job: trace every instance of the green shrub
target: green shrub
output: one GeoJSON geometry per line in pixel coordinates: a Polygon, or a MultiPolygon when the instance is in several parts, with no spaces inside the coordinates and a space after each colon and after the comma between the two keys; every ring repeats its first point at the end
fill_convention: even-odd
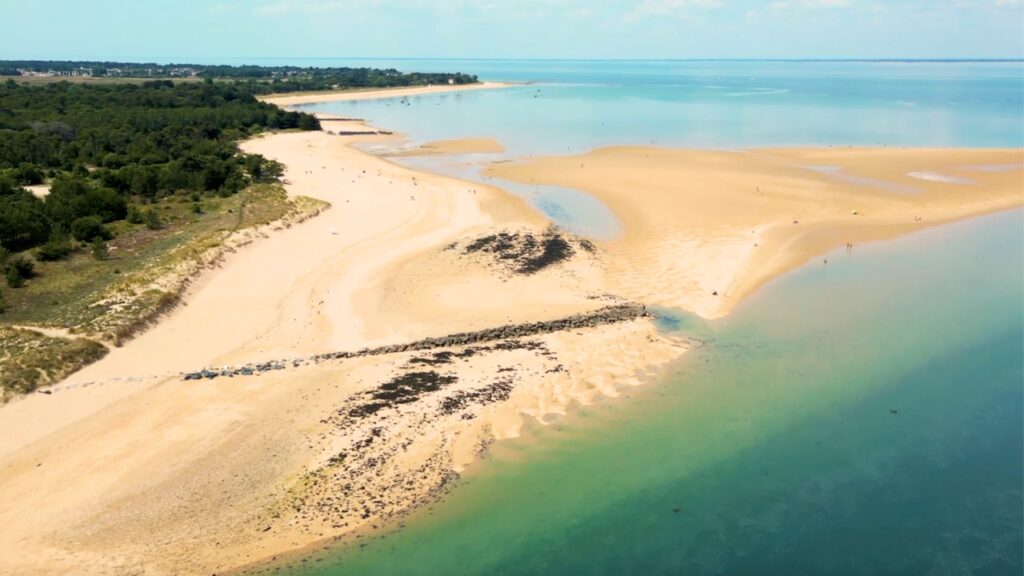
{"type": "Polygon", "coordinates": [[[55,224],[50,231],[49,240],[37,249],[36,254],[36,259],[42,261],[55,261],[63,259],[74,250],[74,246],[71,242],[70,238],[64,227],[59,224],[55,224]]]}
{"type": "Polygon", "coordinates": [[[103,225],[103,221],[101,217],[95,215],[78,218],[71,224],[71,234],[77,240],[84,242],[90,242],[95,238],[99,238],[103,240],[109,240],[112,236],[108,229],[103,225]]]}
{"type": "Polygon", "coordinates": [[[5,265],[5,269],[15,269],[23,279],[28,279],[35,276],[34,266],[34,262],[26,257],[21,255],[8,259],[5,265]]]}
{"type": "Polygon", "coordinates": [[[36,254],[36,258],[41,261],[55,261],[63,259],[73,251],[74,247],[71,242],[67,237],[53,237],[48,241],[37,249],[36,254]]]}
{"type": "Polygon", "coordinates": [[[93,240],[91,244],[91,252],[94,259],[100,261],[104,260],[108,257],[109,251],[106,241],[102,238],[97,236],[93,240]]]}
{"type": "Polygon", "coordinates": [[[24,285],[25,281],[24,277],[20,273],[16,267],[7,267],[5,271],[5,278],[9,287],[14,288],[18,288],[24,285]]]}
{"type": "Polygon", "coordinates": [[[148,209],[145,213],[144,217],[145,223],[148,229],[153,230],[157,230],[161,229],[163,224],[158,214],[152,209],[148,209]]]}
{"type": "Polygon", "coordinates": [[[127,212],[126,219],[129,223],[134,224],[141,224],[145,221],[144,214],[138,207],[133,205],[128,207],[127,212]]]}
{"type": "Polygon", "coordinates": [[[30,185],[35,185],[42,184],[44,180],[44,175],[41,169],[33,164],[22,162],[16,170],[17,179],[23,184],[30,185]]]}
{"type": "Polygon", "coordinates": [[[6,177],[0,177],[0,243],[8,249],[17,251],[37,246],[46,240],[50,232],[50,228],[45,212],[45,203],[6,177]]]}
{"type": "Polygon", "coordinates": [[[20,287],[24,284],[26,279],[32,278],[35,274],[33,261],[21,255],[10,257],[5,255],[4,259],[3,270],[6,281],[9,287],[14,288],[20,287]]]}
{"type": "Polygon", "coordinates": [[[50,221],[70,226],[76,219],[89,216],[99,216],[102,222],[109,222],[125,218],[127,210],[127,204],[124,197],[111,188],[100,187],[93,181],[85,176],[72,176],[64,175],[54,179],[44,205],[50,221]]]}

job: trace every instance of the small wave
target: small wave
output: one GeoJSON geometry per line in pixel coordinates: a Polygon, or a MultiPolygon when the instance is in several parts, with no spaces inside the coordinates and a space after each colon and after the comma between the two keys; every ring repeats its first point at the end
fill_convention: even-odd
{"type": "Polygon", "coordinates": [[[917,179],[932,182],[955,184],[971,184],[975,183],[974,181],[966,178],[945,175],[940,173],[928,171],[916,171],[908,173],[908,176],[917,179]]]}

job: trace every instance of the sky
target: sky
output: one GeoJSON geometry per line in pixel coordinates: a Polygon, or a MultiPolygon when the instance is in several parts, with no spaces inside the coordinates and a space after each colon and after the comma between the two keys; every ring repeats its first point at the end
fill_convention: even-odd
{"type": "Polygon", "coordinates": [[[256,62],[266,58],[653,58],[1024,58],[1024,0],[335,0],[0,0],[0,59],[98,59],[128,61],[256,62]]]}

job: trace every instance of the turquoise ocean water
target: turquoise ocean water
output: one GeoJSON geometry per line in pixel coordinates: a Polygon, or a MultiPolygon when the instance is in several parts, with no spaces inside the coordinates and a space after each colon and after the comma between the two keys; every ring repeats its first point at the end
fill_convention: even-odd
{"type": "MultiPolygon", "coordinates": [[[[916,62],[588,61],[366,61],[358,64],[424,70],[457,70],[478,74],[482,79],[532,83],[499,90],[462,92],[362,101],[311,104],[298,108],[367,119],[378,126],[406,133],[411,147],[428,141],[473,137],[496,137],[507,149],[507,153],[404,160],[412,166],[483,182],[478,170],[487,162],[544,154],[582,153],[601,146],[633,144],[725,149],[780,146],[1024,147],[1024,62],[916,62]]],[[[564,227],[600,238],[613,237],[618,229],[613,215],[587,196],[564,188],[488,180],[523,196],[564,227]]]]}
{"type": "MultiPolygon", "coordinates": [[[[958,223],[828,256],[829,265],[810,265],[769,283],[723,320],[707,323],[677,310],[660,325],[703,339],[706,345],[687,354],[662,381],[584,408],[548,426],[533,426],[522,438],[498,444],[443,501],[411,518],[405,527],[275,568],[304,576],[509,574],[603,575],[638,574],[1022,574],[1024,563],[1024,215],[1018,210],[958,223]]],[[[842,145],[1024,147],[1024,64],[1012,63],[555,62],[394,62],[397,68],[473,71],[487,79],[541,82],[513,89],[316,107],[405,132],[415,141],[472,136],[495,136],[509,147],[509,156],[583,151],[605,144],[640,143],[725,148],[779,145],[842,145]]],[[[557,206],[571,221],[574,203],[557,206]]]]}
{"type": "Polygon", "coordinates": [[[301,108],[366,118],[379,125],[404,132],[419,141],[481,136],[497,137],[514,155],[582,152],[604,145],[649,144],[719,148],[808,145],[1024,147],[1024,62],[962,63],[952,62],[727,62],[643,61],[633,62],[429,61],[409,62],[368,62],[375,65],[472,72],[487,80],[530,81],[535,84],[494,91],[465,92],[379,100],[314,104],[301,108]]]}

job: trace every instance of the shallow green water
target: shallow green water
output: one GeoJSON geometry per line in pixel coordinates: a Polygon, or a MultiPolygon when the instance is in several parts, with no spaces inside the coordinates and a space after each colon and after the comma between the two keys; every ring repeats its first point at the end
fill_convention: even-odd
{"type": "Polygon", "coordinates": [[[708,325],[692,318],[663,324],[707,339],[707,346],[689,353],[665,382],[630,391],[629,398],[606,401],[551,426],[536,428],[520,440],[501,444],[447,499],[400,530],[281,571],[304,576],[405,574],[1021,574],[1024,472],[1024,229],[1021,212],[1015,211],[920,233],[898,241],[857,248],[853,255],[833,254],[828,265],[810,265],[769,285],[724,321],[708,325]]]}

